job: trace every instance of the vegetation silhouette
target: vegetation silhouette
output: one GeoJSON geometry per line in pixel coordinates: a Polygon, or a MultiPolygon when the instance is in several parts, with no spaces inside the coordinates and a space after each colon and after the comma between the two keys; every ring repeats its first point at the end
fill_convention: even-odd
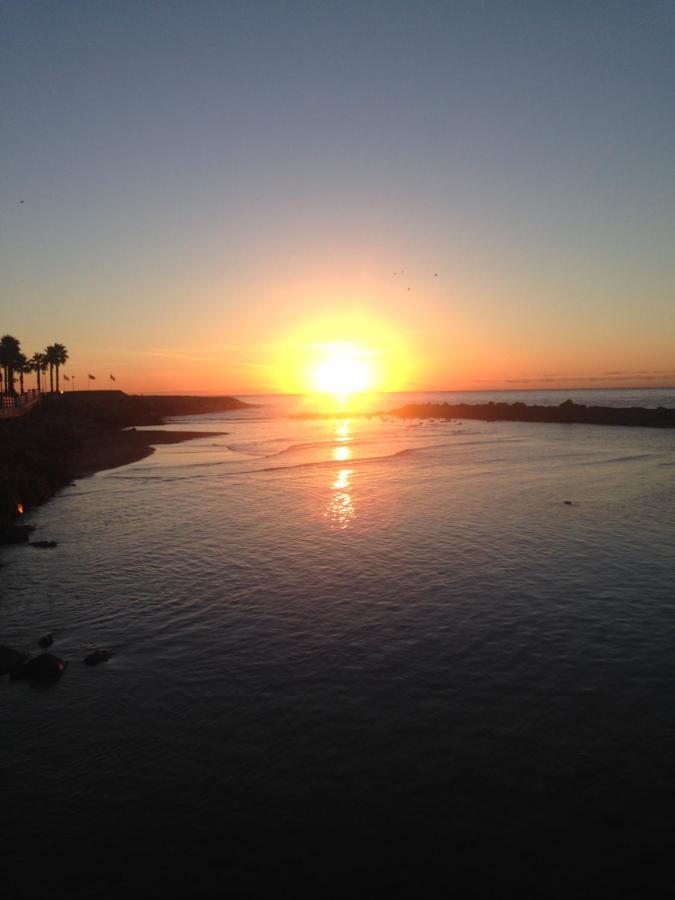
{"type": "Polygon", "coordinates": [[[43,351],[37,351],[30,359],[22,352],[19,339],[12,335],[6,334],[0,338],[0,392],[7,396],[16,396],[17,392],[15,387],[18,375],[20,395],[25,392],[24,377],[32,373],[36,374],[38,392],[42,394],[43,388],[42,374],[49,368],[50,392],[60,391],[60,368],[67,362],[69,355],[67,348],[62,343],[55,343],[49,346],[43,351]]]}
{"type": "Polygon", "coordinates": [[[44,352],[37,351],[29,361],[36,376],[38,393],[42,391],[41,375],[47,371],[48,365],[48,361],[46,353],[44,352]]]}
{"type": "Polygon", "coordinates": [[[0,338],[0,365],[3,371],[3,392],[12,395],[15,393],[14,386],[15,378],[14,374],[16,370],[21,364],[21,353],[19,340],[12,335],[6,334],[0,338]]]}

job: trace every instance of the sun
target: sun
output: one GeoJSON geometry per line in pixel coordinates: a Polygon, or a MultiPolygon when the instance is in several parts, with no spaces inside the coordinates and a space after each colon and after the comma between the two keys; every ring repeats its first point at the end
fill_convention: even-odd
{"type": "Polygon", "coordinates": [[[402,335],[389,324],[359,312],[336,314],[325,314],[322,318],[304,321],[277,339],[275,368],[280,392],[301,396],[303,405],[315,410],[344,412],[348,404],[350,410],[365,410],[377,406],[381,393],[402,390],[408,379],[410,353],[402,335]]]}
{"type": "Polygon", "coordinates": [[[358,351],[348,346],[326,348],[325,357],[318,362],[313,372],[313,380],[314,388],[318,393],[329,394],[343,400],[354,394],[369,390],[373,383],[373,373],[367,361],[358,351]]]}

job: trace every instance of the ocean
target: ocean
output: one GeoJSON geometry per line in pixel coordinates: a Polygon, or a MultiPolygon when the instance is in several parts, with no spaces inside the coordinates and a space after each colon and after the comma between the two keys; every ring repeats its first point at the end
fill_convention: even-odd
{"type": "MultiPolygon", "coordinates": [[[[57,540],[57,549],[2,548],[0,579],[0,642],[29,649],[49,630],[69,667],[58,684],[42,689],[0,678],[5,869],[33,897],[38,888],[57,896],[114,896],[136,890],[151,897],[173,887],[191,896],[263,896],[261,882],[271,877],[276,892],[364,896],[369,882],[383,892],[426,897],[432,878],[445,877],[444,895],[496,896],[512,883],[547,896],[597,896],[597,881],[653,877],[670,858],[675,790],[675,431],[655,429],[478,421],[399,420],[387,415],[308,420],[291,415],[304,408],[299,398],[258,397],[254,409],[172,420],[167,428],[227,432],[161,448],[140,462],[82,479],[27,516],[37,539],[57,540]],[[91,669],[80,661],[96,645],[113,650],[112,661],[91,669]]],[[[384,397],[383,411],[414,400],[560,402],[568,397],[586,404],[675,406],[674,391],[521,392],[384,397]]]]}

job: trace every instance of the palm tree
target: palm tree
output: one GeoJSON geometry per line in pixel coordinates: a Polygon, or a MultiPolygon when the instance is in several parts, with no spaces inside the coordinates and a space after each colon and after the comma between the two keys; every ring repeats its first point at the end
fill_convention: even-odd
{"type": "Polygon", "coordinates": [[[53,346],[56,372],[56,391],[58,392],[60,388],[59,383],[59,371],[61,366],[65,364],[68,359],[68,352],[65,346],[59,343],[55,343],[53,346]]]}
{"type": "Polygon", "coordinates": [[[21,353],[19,340],[10,335],[6,334],[0,338],[0,364],[4,371],[5,394],[14,394],[14,370],[18,368],[20,364],[21,353]]]}
{"type": "Polygon", "coordinates": [[[19,374],[20,391],[20,395],[24,395],[24,375],[30,373],[32,369],[28,362],[27,357],[21,351],[17,356],[17,364],[16,368],[19,374]]]}
{"type": "Polygon", "coordinates": [[[41,373],[46,372],[48,365],[48,361],[45,353],[37,351],[33,356],[29,362],[31,363],[32,369],[36,374],[37,378],[37,388],[38,392],[41,392],[41,373]]]}
{"type": "Polygon", "coordinates": [[[46,359],[49,367],[49,372],[50,392],[54,392],[54,369],[56,361],[56,352],[55,345],[50,345],[46,347],[45,352],[46,359]]]}

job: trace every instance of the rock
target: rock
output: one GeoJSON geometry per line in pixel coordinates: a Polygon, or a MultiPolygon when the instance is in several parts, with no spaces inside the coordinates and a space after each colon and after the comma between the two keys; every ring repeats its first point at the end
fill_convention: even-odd
{"type": "Polygon", "coordinates": [[[39,639],[38,644],[41,648],[45,649],[53,644],[53,636],[50,632],[39,639]]]}
{"type": "Polygon", "coordinates": [[[55,681],[61,676],[67,666],[67,662],[52,654],[46,653],[42,653],[12,671],[11,676],[11,680],[26,679],[30,681],[55,681]]]}
{"type": "Polygon", "coordinates": [[[34,530],[34,526],[28,525],[12,525],[0,529],[0,544],[14,544],[27,542],[30,534],[34,530]]]}
{"type": "Polygon", "coordinates": [[[573,505],[573,501],[568,500],[564,500],[566,501],[563,501],[565,505],[573,505]]]}
{"type": "Polygon", "coordinates": [[[102,648],[97,648],[92,651],[85,657],[83,661],[85,665],[92,666],[110,660],[113,654],[109,650],[102,648]]]}
{"type": "Polygon", "coordinates": [[[56,541],[48,541],[44,540],[42,541],[38,541],[30,542],[30,546],[36,548],[49,549],[54,548],[58,545],[56,541]]]}
{"type": "Polygon", "coordinates": [[[13,671],[28,659],[29,654],[0,644],[0,676],[13,671]]]}

